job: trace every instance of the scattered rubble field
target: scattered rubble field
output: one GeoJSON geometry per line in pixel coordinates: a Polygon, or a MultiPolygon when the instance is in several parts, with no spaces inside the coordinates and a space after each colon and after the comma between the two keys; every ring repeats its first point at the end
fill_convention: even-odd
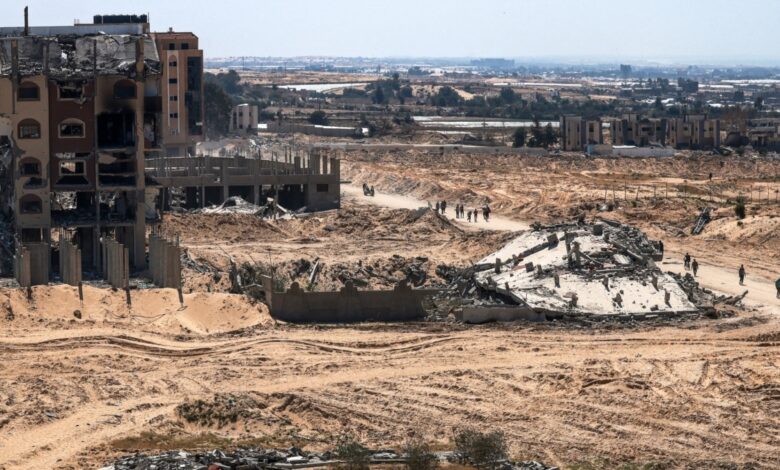
{"type": "Polygon", "coordinates": [[[424,200],[445,200],[452,204],[459,202],[478,208],[488,200],[493,212],[515,219],[553,224],[603,214],[599,209],[606,205],[608,217],[631,224],[644,231],[652,238],[668,241],[667,247],[676,250],[687,249],[704,257],[716,265],[736,270],[742,262],[751,266],[753,272],[775,280],[780,262],[780,205],[776,191],[780,179],[780,161],[743,159],[691,154],[672,158],[590,158],[569,154],[552,157],[485,155],[451,152],[440,154],[434,150],[372,150],[368,152],[345,152],[342,163],[342,176],[358,185],[365,183],[374,186],[377,192],[409,195],[424,200]],[[750,206],[748,216],[743,222],[736,219],[732,203],[726,204],[718,195],[733,199],[741,194],[749,199],[750,187],[763,189],[762,200],[770,199],[768,203],[750,206]],[[690,232],[703,205],[713,208],[712,221],[700,235],[692,236],[690,232]],[[687,196],[666,199],[666,194],[687,196]],[[710,202],[710,194],[717,196],[710,202]]]}
{"type": "Polygon", "coordinates": [[[258,267],[268,274],[272,266],[276,277],[288,287],[295,281],[308,287],[310,273],[317,262],[319,272],[313,290],[327,291],[341,288],[350,279],[358,288],[389,289],[404,279],[418,287],[443,284],[444,280],[437,277],[435,271],[439,264],[465,266],[495,250],[511,237],[509,233],[467,231],[429,209],[409,210],[356,206],[343,209],[271,221],[249,214],[234,213],[214,214],[173,214],[165,219],[162,230],[166,233],[179,235],[191,262],[185,264],[184,291],[225,291],[230,289],[228,274],[232,262],[239,266],[247,263],[258,267]]]}
{"type": "MultiPolygon", "coordinates": [[[[166,217],[162,232],[179,236],[185,250],[185,309],[173,290],[133,290],[133,307],[126,306],[123,292],[85,287],[85,306],[80,305],[75,288],[55,286],[33,288],[31,298],[18,288],[0,291],[0,468],[98,468],[134,452],[156,453],[176,449],[202,450],[250,445],[279,449],[298,444],[314,451],[331,449],[338,434],[350,433],[372,448],[398,448],[412,432],[421,433],[437,451],[451,449],[454,430],[465,425],[505,432],[513,460],[536,460],[564,468],[640,468],[778,468],[780,415],[780,322],[772,312],[735,308],[728,317],[689,319],[675,323],[583,324],[566,322],[486,324],[473,327],[451,322],[296,326],[273,321],[264,306],[231,291],[231,267],[248,265],[265,272],[272,270],[287,285],[294,280],[306,285],[317,262],[321,267],[313,289],[332,290],[350,280],[371,288],[386,288],[405,278],[423,286],[447,285],[446,271],[483,260],[515,238],[514,234],[465,229],[430,210],[396,210],[346,205],[343,210],[270,221],[242,213],[181,213],[166,217]]],[[[496,204],[519,194],[551,168],[513,169],[499,161],[502,185],[515,178],[512,196],[497,197],[508,186],[489,188],[495,212],[520,218],[529,212],[572,220],[593,203],[575,192],[557,194],[525,206],[496,204]]],[[[426,165],[417,175],[391,176],[377,163],[366,163],[366,173],[352,166],[353,179],[432,200],[473,188],[475,201],[489,189],[478,186],[482,176],[454,171],[440,183],[449,186],[425,192],[426,165]]],[[[690,224],[678,217],[696,209],[672,200],[641,207],[625,206],[608,217],[642,226],[649,236],[690,231],[690,224]],[[643,220],[641,210],[654,210],[643,220]]],[[[771,250],[778,238],[757,227],[736,240],[720,225],[732,222],[719,208],[703,235],[713,237],[715,248],[734,246],[755,251],[759,239],[771,250]]],[[[555,183],[572,189],[585,178],[580,170],[555,183]]],[[[776,254],[752,254],[770,266],[776,254]]],[[[776,220],[768,206],[759,221],[776,220]]],[[[684,235],[678,243],[703,243],[684,235]]]]}

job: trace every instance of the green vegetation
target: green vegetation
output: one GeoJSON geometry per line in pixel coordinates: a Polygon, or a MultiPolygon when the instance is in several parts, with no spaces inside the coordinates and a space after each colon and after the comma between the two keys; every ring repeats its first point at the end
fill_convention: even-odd
{"type": "Polygon", "coordinates": [[[527,135],[527,130],[521,127],[516,129],[513,135],[513,147],[524,147],[527,135]]]}
{"type": "Polygon", "coordinates": [[[438,89],[437,94],[431,97],[431,103],[433,106],[444,107],[452,107],[460,105],[463,101],[462,97],[450,86],[444,86],[438,89]]]}
{"type": "Polygon", "coordinates": [[[507,458],[507,446],[505,437],[503,432],[497,431],[483,433],[471,428],[465,428],[458,431],[454,437],[455,450],[464,462],[468,462],[478,468],[494,469],[499,467],[501,462],[507,458]]]}
{"type": "Polygon", "coordinates": [[[737,218],[741,220],[745,218],[746,216],[746,210],[745,201],[744,197],[739,197],[736,202],[734,209],[735,214],[737,218]]]}
{"type": "Polygon", "coordinates": [[[326,113],[322,110],[318,110],[311,113],[308,120],[311,124],[320,125],[328,125],[329,121],[326,113]]]}
{"type": "Polygon", "coordinates": [[[407,467],[410,470],[432,470],[438,467],[438,461],[436,457],[432,452],[430,446],[419,436],[415,434],[405,443],[403,452],[407,457],[407,467]]]}
{"type": "Polygon", "coordinates": [[[346,470],[368,470],[370,462],[370,451],[356,440],[353,436],[347,434],[339,436],[337,440],[335,454],[337,459],[342,460],[339,468],[346,470]]]}
{"type": "Polygon", "coordinates": [[[206,138],[211,139],[217,139],[225,135],[229,132],[230,115],[232,111],[233,104],[230,97],[219,84],[207,81],[204,85],[204,130],[206,138]]]}

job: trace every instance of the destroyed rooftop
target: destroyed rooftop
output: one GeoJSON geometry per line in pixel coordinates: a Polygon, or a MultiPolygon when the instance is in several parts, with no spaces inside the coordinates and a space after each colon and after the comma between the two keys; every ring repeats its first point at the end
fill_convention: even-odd
{"type": "Polygon", "coordinates": [[[480,287],[506,296],[519,304],[540,312],[564,312],[584,314],[639,314],[695,312],[698,308],[689,299],[689,295],[675,278],[661,271],[653,262],[662,258],[660,247],[637,229],[611,221],[604,221],[591,225],[564,225],[547,227],[524,233],[496,252],[482,259],[477,266],[484,267],[474,278],[480,287]]]}
{"type": "Polygon", "coordinates": [[[13,62],[12,44],[15,40],[18,45],[18,74],[22,76],[31,76],[45,74],[54,78],[70,79],[91,77],[95,75],[124,75],[132,77],[135,73],[136,43],[138,39],[143,39],[144,51],[145,74],[160,74],[160,61],[155,43],[150,35],[110,35],[106,34],[90,35],[66,34],[68,35],[44,36],[0,37],[0,76],[10,76],[14,73],[13,62]]]}

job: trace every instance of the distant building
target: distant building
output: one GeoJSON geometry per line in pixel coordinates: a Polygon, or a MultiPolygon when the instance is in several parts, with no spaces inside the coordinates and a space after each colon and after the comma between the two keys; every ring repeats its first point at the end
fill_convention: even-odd
{"type": "Polygon", "coordinates": [[[203,88],[203,51],[199,49],[199,38],[192,33],[170,31],[163,33],[153,33],[152,36],[156,44],[161,63],[161,108],[162,113],[161,130],[164,140],[164,156],[176,157],[180,156],[195,155],[195,145],[203,140],[203,121],[204,111],[203,88]]]}
{"type": "Polygon", "coordinates": [[[485,69],[491,69],[506,70],[515,68],[515,64],[514,60],[505,59],[501,58],[483,58],[479,59],[471,60],[471,65],[478,68],[485,69]]]}
{"type": "Polygon", "coordinates": [[[230,132],[238,132],[242,133],[251,132],[256,132],[258,127],[258,106],[244,103],[234,107],[231,113],[230,127],[229,128],[230,132]]]}
{"type": "Polygon", "coordinates": [[[687,115],[682,118],[673,118],[668,120],[668,127],[669,145],[675,148],[706,149],[711,149],[720,146],[720,121],[717,119],[707,119],[707,115],[687,115]]]}
{"type": "Polygon", "coordinates": [[[561,146],[564,151],[582,151],[586,149],[588,145],[597,145],[603,143],[603,138],[601,122],[599,119],[584,119],[580,116],[561,116],[560,121],[561,146]]]}
{"type": "Polygon", "coordinates": [[[624,145],[647,146],[652,144],[661,145],[666,145],[666,134],[667,124],[666,119],[658,118],[643,118],[634,113],[622,115],[622,118],[612,120],[610,124],[610,132],[613,145],[624,145]]]}

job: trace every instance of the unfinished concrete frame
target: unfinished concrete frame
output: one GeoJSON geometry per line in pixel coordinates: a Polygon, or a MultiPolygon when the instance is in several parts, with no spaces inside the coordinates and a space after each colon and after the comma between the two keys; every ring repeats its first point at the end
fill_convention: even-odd
{"type": "Polygon", "coordinates": [[[155,285],[164,288],[169,288],[180,289],[181,285],[181,250],[178,242],[172,242],[161,237],[153,233],[149,238],[149,266],[152,279],[155,285]]]}
{"type": "Polygon", "coordinates": [[[267,302],[273,317],[284,321],[298,323],[340,323],[378,321],[386,322],[407,321],[423,318],[426,314],[420,302],[426,297],[439,293],[437,289],[413,289],[405,282],[400,283],[391,291],[358,291],[350,281],[338,292],[304,292],[297,283],[293,283],[288,292],[273,292],[271,277],[263,277],[263,283],[267,302]]]}
{"type": "MultiPolygon", "coordinates": [[[[317,148],[302,157],[286,151],[274,160],[267,160],[260,158],[230,157],[171,157],[146,160],[146,174],[154,179],[162,188],[184,187],[190,207],[220,204],[232,194],[237,194],[240,189],[248,189],[244,199],[259,205],[263,186],[277,188],[278,203],[285,206],[286,188],[301,198],[300,205],[311,211],[335,209],[340,205],[340,160],[324,155],[317,148]]],[[[160,200],[166,200],[164,188],[160,200]]],[[[293,206],[288,209],[298,209],[293,206]]]]}
{"type": "Polygon", "coordinates": [[[65,239],[61,239],[59,243],[59,265],[62,281],[66,284],[73,286],[77,286],[82,280],[82,259],[81,250],[69,240],[65,239]]]}
{"type": "Polygon", "coordinates": [[[129,285],[129,256],[128,249],[122,244],[113,239],[105,238],[101,241],[102,259],[102,268],[103,276],[112,287],[119,289],[126,289],[129,285]]]}

